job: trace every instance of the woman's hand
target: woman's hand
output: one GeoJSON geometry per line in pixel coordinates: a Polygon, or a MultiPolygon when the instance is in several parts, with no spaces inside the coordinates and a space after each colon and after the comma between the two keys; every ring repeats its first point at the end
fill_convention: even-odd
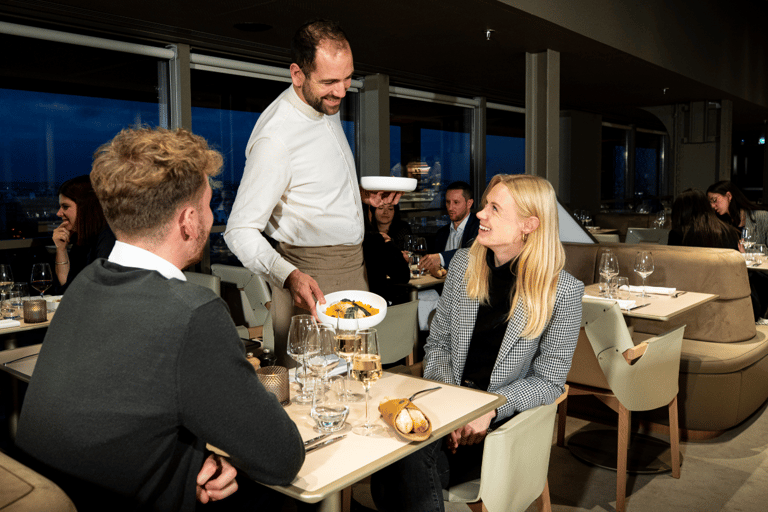
{"type": "Polygon", "coordinates": [[[68,229],[69,223],[65,221],[60,226],[55,229],[53,233],[52,238],[57,250],[66,250],[67,244],[69,243],[71,231],[68,229]]]}
{"type": "Polygon", "coordinates": [[[380,230],[380,234],[383,238],[385,242],[385,243],[391,241],[391,237],[389,236],[387,232],[381,232],[380,230]]]}
{"type": "Polygon", "coordinates": [[[447,446],[452,453],[456,453],[458,446],[467,446],[482,443],[487,435],[487,431],[491,422],[497,415],[495,409],[451,433],[446,439],[447,446]]]}

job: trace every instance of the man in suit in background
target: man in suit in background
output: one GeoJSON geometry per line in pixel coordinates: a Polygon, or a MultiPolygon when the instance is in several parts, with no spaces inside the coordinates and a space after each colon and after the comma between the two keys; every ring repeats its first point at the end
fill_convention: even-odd
{"type": "Polygon", "coordinates": [[[471,208],[473,204],[473,192],[471,187],[467,182],[459,181],[449,184],[446,193],[446,207],[451,223],[439,229],[436,234],[434,246],[430,248],[432,253],[421,259],[420,267],[429,271],[437,270],[441,267],[447,268],[453,256],[458,249],[470,247],[472,243],[477,236],[479,227],[479,222],[475,214],[471,213],[471,208]]]}

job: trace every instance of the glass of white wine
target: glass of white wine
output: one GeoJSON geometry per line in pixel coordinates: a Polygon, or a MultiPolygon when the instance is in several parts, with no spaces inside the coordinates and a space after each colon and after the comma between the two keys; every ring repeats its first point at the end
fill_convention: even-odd
{"type": "Polygon", "coordinates": [[[344,388],[342,395],[347,402],[358,402],[363,400],[363,394],[355,393],[350,390],[352,362],[355,353],[360,341],[360,337],[357,333],[359,323],[357,319],[339,319],[338,326],[336,332],[336,348],[338,356],[346,361],[347,367],[346,378],[344,382],[344,388]]]}
{"type": "Polygon", "coordinates": [[[5,292],[9,291],[14,282],[12,273],[10,265],[0,264],[0,292],[5,292]]]}
{"type": "Polygon", "coordinates": [[[356,332],[360,337],[360,342],[353,358],[353,364],[352,375],[354,379],[362,383],[365,389],[366,409],[366,419],[364,424],[355,426],[352,430],[356,434],[364,436],[371,436],[380,434],[383,430],[380,425],[376,425],[371,423],[369,415],[369,394],[370,386],[380,378],[382,373],[381,356],[380,358],[376,329],[371,328],[367,329],[361,329],[356,332]]]}

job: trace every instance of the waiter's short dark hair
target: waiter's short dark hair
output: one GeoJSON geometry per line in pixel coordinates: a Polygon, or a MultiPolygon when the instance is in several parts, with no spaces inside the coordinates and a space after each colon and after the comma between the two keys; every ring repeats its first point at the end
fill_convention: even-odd
{"type": "Polygon", "coordinates": [[[457,181],[452,183],[447,187],[446,192],[452,190],[461,190],[466,201],[467,200],[473,199],[473,191],[471,186],[467,183],[463,181],[457,181]]]}
{"type": "Polygon", "coordinates": [[[317,19],[305,23],[296,32],[291,43],[292,61],[297,64],[307,77],[315,68],[315,59],[317,47],[324,41],[329,41],[335,43],[340,46],[349,46],[346,34],[337,22],[323,19],[317,19]]]}

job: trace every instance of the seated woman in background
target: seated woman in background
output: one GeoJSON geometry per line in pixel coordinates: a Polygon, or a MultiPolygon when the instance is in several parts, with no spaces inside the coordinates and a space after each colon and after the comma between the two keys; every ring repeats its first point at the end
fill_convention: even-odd
{"type": "Polygon", "coordinates": [[[389,237],[380,233],[375,226],[373,221],[370,215],[364,219],[365,225],[365,232],[362,247],[370,291],[379,295],[387,300],[388,305],[403,303],[409,301],[409,293],[406,288],[398,285],[407,283],[410,278],[410,271],[408,263],[399,249],[389,237]]]}
{"type": "Polygon", "coordinates": [[[373,475],[371,488],[378,511],[444,511],[441,489],[477,477],[482,460],[483,442],[490,428],[496,428],[517,413],[540,405],[553,403],[563,392],[580,328],[584,285],[563,270],[566,255],[559,239],[557,203],[553,188],[545,179],[529,175],[498,175],[493,177],[484,195],[482,210],[476,214],[480,223],[478,236],[470,249],[459,249],[453,257],[425,350],[424,378],[503,394],[507,400],[504,405],[373,475]]]}
{"type": "Polygon", "coordinates": [[[671,230],[669,234],[668,245],[739,249],[740,232],[734,227],[720,220],[715,213],[706,195],[698,189],[687,189],[675,198],[672,208],[671,230]]]}
{"type": "Polygon", "coordinates": [[[83,175],[64,182],[59,189],[59,200],[60,208],[56,215],[62,219],[60,226],[54,230],[52,237],[56,248],[55,270],[58,282],[55,288],[60,295],[80,271],[97,258],[108,258],[116,240],[106,221],[100,204],[92,188],[89,175],[83,175]],[[73,248],[68,252],[67,247],[71,242],[73,248]]]}
{"type": "Polygon", "coordinates": [[[707,188],[707,195],[712,207],[721,219],[739,229],[748,228],[754,244],[768,244],[768,211],[763,207],[748,200],[744,194],[731,181],[720,181],[707,188]]]}
{"type": "Polygon", "coordinates": [[[401,219],[399,205],[386,204],[378,207],[368,207],[372,217],[371,221],[374,229],[381,233],[390,239],[399,250],[404,250],[405,236],[411,234],[411,229],[409,225],[401,219]]]}

